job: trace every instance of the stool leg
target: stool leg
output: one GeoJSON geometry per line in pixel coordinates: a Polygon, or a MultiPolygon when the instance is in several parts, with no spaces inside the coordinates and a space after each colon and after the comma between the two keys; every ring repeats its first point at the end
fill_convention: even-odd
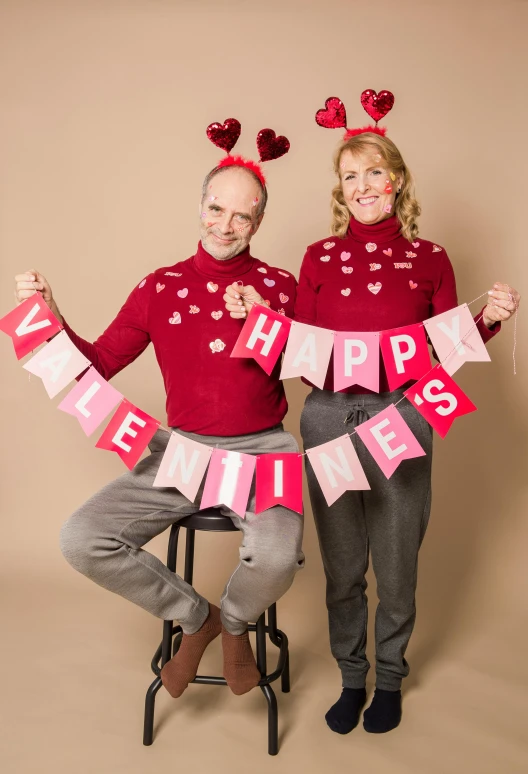
{"type": "MultiPolygon", "coordinates": [[[[276,646],[280,648],[281,644],[281,638],[277,630],[277,612],[276,605],[274,602],[268,610],[269,637],[272,643],[276,646]]],[[[281,676],[281,689],[284,694],[290,692],[290,682],[289,659],[289,649],[281,676]]]]}
{"type": "Polygon", "coordinates": [[[149,687],[146,694],[145,701],[144,726],[143,739],[143,743],[146,747],[152,745],[153,741],[154,718],[155,700],[156,695],[162,685],[161,679],[158,676],[149,687]]]}
{"type": "Polygon", "coordinates": [[[194,557],[195,535],[195,529],[187,529],[185,559],[184,580],[191,585],[193,581],[194,557]]]}
{"type": "MultiPolygon", "coordinates": [[[[268,704],[268,753],[271,755],[277,755],[278,751],[278,712],[276,696],[270,685],[265,685],[260,687],[265,696],[268,704]]],[[[257,666],[262,676],[265,677],[267,669],[266,646],[266,629],[265,614],[263,613],[256,622],[257,666]]]]}
{"type": "Polygon", "coordinates": [[[288,651],[285,663],[284,669],[281,675],[281,689],[283,693],[290,693],[290,670],[289,665],[289,649],[288,651]]]}

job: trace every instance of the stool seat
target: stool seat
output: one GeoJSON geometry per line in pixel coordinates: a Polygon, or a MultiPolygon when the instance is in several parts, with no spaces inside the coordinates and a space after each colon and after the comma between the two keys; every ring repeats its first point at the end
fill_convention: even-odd
{"type": "Polygon", "coordinates": [[[179,521],[179,525],[188,529],[202,531],[220,532],[237,531],[237,528],[230,517],[222,514],[218,508],[209,508],[186,517],[179,521]]]}

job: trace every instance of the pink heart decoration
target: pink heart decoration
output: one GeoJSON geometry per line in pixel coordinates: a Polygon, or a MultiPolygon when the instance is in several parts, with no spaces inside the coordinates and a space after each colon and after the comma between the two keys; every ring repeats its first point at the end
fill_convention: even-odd
{"type": "Polygon", "coordinates": [[[260,267],[256,270],[259,271],[261,273],[267,274],[267,269],[264,267],[260,267]]]}
{"type": "Polygon", "coordinates": [[[375,295],[377,295],[381,289],[382,287],[382,283],[380,282],[375,283],[377,284],[369,283],[368,286],[368,290],[375,295]]]}
{"type": "Polygon", "coordinates": [[[353,271],[353,267],[349,266],[343,266],[342,268],[342,272],[346,274],[351,274],[353,271]]]}
{"type": "Polygon", "coordinates": [[[330,260],[330,256],[326,255],[324,256],[323,256],[319,259],[323,262],[329,262],[330,260]]]}
{"type": "Polygon", "coordinates": [[[290,297],[282,293],[280,293],[279,296],[281,303],[287,303],[290,297]]]}
{"type": "Polygon", "coordinates": [[[206,287],[207,287],[208,292],[213,293],[217,292],[218,290],[218,285],[212,282],[208,282],[206,287]]]}
{"type": "Polygon", "coordinates": [[[388,248],[388,249],[383,250],[383,253],[389,257],[393,256],[392,255],[392,248],[388,248]]]}
{"type": "Polygon", "coordinates": [[[392,108],[394,104],[394,96],[390,91],[384,90],[378,93],[371,89],[366,89],[361,95],[361,104],[370,117],[376,121],[376,123],[388,113],[392,108]]]}
{"type": "Polygon", "coordinates": [[[412,290],[417,288],[418,284],[412,281],[409,281],[409,285],[412,290]]]}
{"type": "Polygon", "coordinates": [[[211,314],[212,318],[216,320],[218,320],[223,316],[223,312],[221,311],[213,311],[211,314]]]}
{"type": "Polygon", "coordinates": [[[146,283],[146,279],[145,279],[140,282],[138,287],[140,288],[144,287],[144,286],[146,283]]]}
{"type": "Polygon", "coordinates": [[[350,296],[351,290],[350,288],[346,288],[341,290],[341,294],[346,297],[350,296]]]}
{"type": "Polygon", "coordinates": [[[420,242],[416,241],[417,242],[413,242],[412,245],[413,248],[418,248],[420,246],[420,242]]]}
{"type": "Polygon", "coordinates": [[[333,248],[335,245],[335,243],[333,242],[326,242],[322,245],[325,250],[329,250],[333,248]]]}
{"type": "Polygon", "coordinates": [[[160,283],[157,283],[156,287],[157,293],[161,292],[165,287],[165,285],[160,283]]]}
{"type": "Polygon", "coordinates": [[[342,261],[348,261],[351,256],[351,254],[352,253],[343,251],[340,256],[342,261]]]}
{"type": "Polygon", "coordinates": [[[377,249],[377,245],[374,243],[370,242],[365,245],[366,249],[369,253],[374,251],[377,249]]]}
{"type": "Polygon", "coordinates": [[[436,245],[433,245],[433,249],[432,252],[438,252],[442,251],[442,248],[436,245]]]}
{"type": "Polygon", "coordinates": [[[268,287],[272,287],[276,284],[274,280],[268,278],[264,278],[264,285],[265,283],[268,287]]]}
{"type": "Polygon", "coordinates": [[[183,299],[184,298],[188,295],[188,288],[184,288],[176,292],[178,296],[179,297],[183,299]]]}
{"type": "Polygon", "coordinates": [[[211,350],[213,353],[217,352],[221,352],[225,347],[226,346],[224,342],[220,339],[216,339],[215,341],[210,343],[209,346],[211,350]]]}
{"type": "Polygon", "coordinates": [[[181,323],[181,317],[180,313],[176,311],[177,312],[173,312],[173,317],[169,318],[169,323],[173,324],[177,324],[181,323]]]}

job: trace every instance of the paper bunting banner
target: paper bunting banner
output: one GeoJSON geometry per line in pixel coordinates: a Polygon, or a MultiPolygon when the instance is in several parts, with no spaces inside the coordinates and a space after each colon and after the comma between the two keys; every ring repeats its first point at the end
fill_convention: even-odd
{"type": "Polygon", "coordinates": [[[455,419],[459,417],[477,410],[476,406],[472,402],[445,370],[442,366],[438,365],[419,381],[403,393],[425,419],[437,432],[442,438],[446,436],[455,419]]]}
{"type": "Polygon", "coordinates": [[[452,376],[466,361],[490,361],[490,356],[482,339],[467,305],[463,305],[424,321],[424,325],[430,338],[439,360],[447,373],[452,376]]]}
{"type": "Polygon", "coordinates": [[[276,505],[281,505],[302,515],[303,511],[302,490],[302,457],[299,453],[269,454],[257,456],[256,467],[256,504],[255,513],[260,513],[276,505]]]}
{"type": "Polygon", "coordinates": [[[12,338],[16,356],[19,360],[60,331],[63,327],[45,303],[41,294],[38,292],[33,296],[27,299],[6,315],[0,319],[0,329],[12,338]]]}
{"type": "Polygon", "coordinates": [[[160,425],[159,421],[139,409],[124,398],[97,443],[95,447],[116,452],[130,470],[134,467],[149,442],[160,425]]]}
{"type": "Polygon", "coordinates": [[[236,513],[240,518],[245,518],[246,511],[256,463],[256,456],[214,448],[213,450],[199,510],[223,504],[236,513]]]}
{"type": "Polygon", "coordinates": [[[375,392],[379,392],[379,368],[380,364],[379,351],[379,333],[362,332],[358,333],[334,332],[334,391],[339,391],[353,385],[358,385],[375,392]]]}
{"type": "Polygon", "coordinates": [[[343,493],[349,490],[370,490],[370,486],[364,472],[349,435],[344,435],[324,444],[306,450],[307,456],[320,485],[324,496],[330,507],[343,493]]]}
{"type": "Polygon", "coordinates": [[[41,378],[49,397],[53,398],[77,376],[83,371],[90,366],[90,362],[73,344],[64,330],[58,334],[33,357],[23,365],[24,369],[41,378]]]}
{"type": "Polygon", "coordinates": [[[283,315],[281,315],[262,305],[254,305],[251,309],[230,357],[251,357],[255,359],[268,375],[270,375],[286,343],[291,326],[291,320],[283,315]]]}
{"type": "Polygon", "coordinates": [[[324,385],[333,345],[333,332],[328,330],[300,323],[292,322],[290,333],[282,365],[281,379],[296,377],[304,377],[321,389],[324,385]]]}
{"type": "Polygon", "coordinates": [[[412,379],[419,379],[431,369],[431,361],[424,328],[422,324],[415,324],[381,332],[380,344],[390,392],[412,379]]]}
{"type": "Polygon", "coordinates": [[[94,367],[90,367],[88,371],[66,396],[58,406],[58,409],[76,417],[86,435],[90,436],[101,423],[119,403],[123,399],[123,395],[112,386],[98,373],[94,367]]]}
{"type": "Polygon", "coordinates": [[[201,483],[205,474],[213,450],[209,447],[172,431],[172,433],[153,484],[154,487],[173,487],[180,491],[190,502],[194,502],[201,483]]]}
{"type": "Polygon", "coordinates": [[[356,431],[388,480],[394,472],[403,460],[424,456],[426,453],[394,405],[390,405],[371,419],[356,426],[356,431]]]}

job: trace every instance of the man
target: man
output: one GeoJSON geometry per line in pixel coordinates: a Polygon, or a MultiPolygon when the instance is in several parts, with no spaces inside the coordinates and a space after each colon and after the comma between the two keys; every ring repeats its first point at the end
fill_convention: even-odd
{"type": "MultiPolygon", "coordinates": [[[[183,435],[208,446],[252,454],[297,452],[295,439],[281,427],[287,404],[277,365],[270,377],[252,360],[229,357],[241,328],[241,314],[231,314],[224,308],[222,295],[229,285],[232,309],[234,296],[244,296],[243,307],[248,308],[252,300],[263,300],[292,317],[296,283],[291,275],[251,257],[248,244],[263,220],[267,191],[254,172],[242,166],[214,168],[204,182],[200,211],[200,242],[195,256],[154,272],[139,283],[106,331],[92,344],[79,337],[60,314],[48,281],[35,270],[16,276],[16,300],[22,301],[38,289],[74,343],[106,380],[137,358],[152,340],[164,380],[169,426],[183,435]]],[[[141,547],[172,524],[199,509],[174,488],[156,488],[152,485],[169,438],[168,432],[159,429],[149,445],[151,453],[132,470],[102,489],[72,515],[61,531],[61,548],[68,562],[91,580],[137,604],[160,618],[178,620],[184,632],[179,652],[162,669],[162,682],[173,697],[179,697],[196,675],[201,656],[209,643],[222,632],[225,678],[234,694],[242,694],[256,686],[260,678],[247,633],[248,621],[256,621],[260,614],[288,590],[298,569],[303,566],[301,516],[282,507],[274,507],[256,516],[253,488],[245,519],[228,512],[243,536],[239,564],[227,584],[218,609],[141,547]]]]}

